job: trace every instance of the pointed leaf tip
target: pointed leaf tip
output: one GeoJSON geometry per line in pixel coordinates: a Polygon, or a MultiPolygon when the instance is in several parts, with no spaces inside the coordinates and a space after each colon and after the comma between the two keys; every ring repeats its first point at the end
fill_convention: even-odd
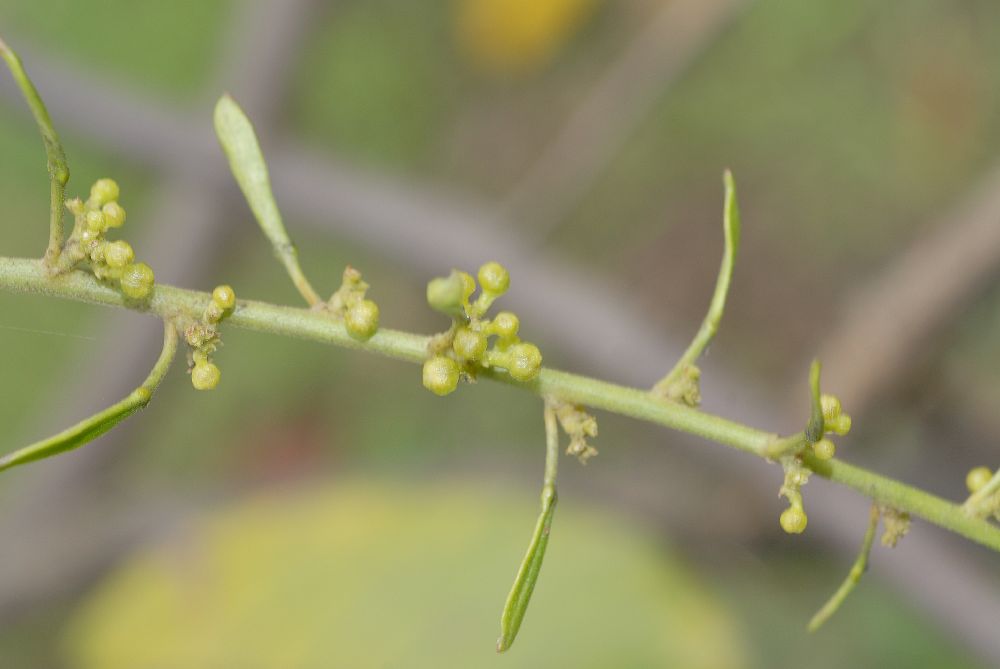
{"type": "Polygon", "coordinates": [[[229,162],[230,168],[261,229],[269,241],[276,256],[282,263],[299,292],[310,305],[319,304],[322,300],[305,277],[297,260],[297,254],[285,227],[271,188],[267,166],[252,124],[247,116],[231,96],[226,92],[217,101],[214,112],[214,123],[217,136],[229,162]]]}
{"type": "Polygon", "coordinates": [[[272,192],[267,166],[251,121],[231,96],[226,92],[217,101],[214,112],[214,124],[218,139],[228,159],[231,170],[262,230],[276,250],[292,246],[272,192]]]}

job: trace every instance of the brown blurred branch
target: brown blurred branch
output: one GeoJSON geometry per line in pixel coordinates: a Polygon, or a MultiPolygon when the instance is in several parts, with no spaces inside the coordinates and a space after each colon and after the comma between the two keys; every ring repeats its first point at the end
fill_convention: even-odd
{"type": "Polygon", "coordinates": [[[865,282],[847,302],[842,318],[822,344],[820,354],[826,371],[825,386],[834,388],[848,407],[870,407],[908,380],[921,350],[936,333],[945,328],[967,307],[968,303],[1000,276],[1000,166],[996,166],[948,215],[932,224],[873,280],[865,282]]]}
{"type": "Polygon", "coordinates": [[[638,125],[646,118],[667,90],[714,41],[748,4],[750,0],[669,0],[646,21],[618,59],[611,63],[564,124],[513,188],[501,206],[505,218],[521,223],[521,233],[544,239],[570,214],[638,125]]]}

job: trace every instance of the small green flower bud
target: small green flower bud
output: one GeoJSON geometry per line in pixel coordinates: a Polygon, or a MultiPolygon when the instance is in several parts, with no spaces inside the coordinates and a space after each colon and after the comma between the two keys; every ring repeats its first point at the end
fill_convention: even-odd
{"type": "Polygon", "coordinates": [[[848,434],[852,425],[852,420],[849,414],[842,413],[831,421],[827,427],[831,431],[842,436],[848,434]]]}
{"type": "Polygon", "coordinates": [[[349,308],[345,315],[345,324],[348,334],[353,338],[360,341],[366,341],[372,337],[378,329],[379,319],[379,309],[376,303],[370,300],[361,300],[349,308]]]}
{"type": "Polygon", "coordinates": [[[836,396],[828,394],[822,394],[820,398],[822,413],[825,421],[828,423],[834,420],[841,415],[842,409],[841,402],[836,396]]]}
{"type": "Polygon", "coordinates": [[[821,460],[828,460],[834,457],[836,450],[835,444],[830,439],[824,438],[813,444],[813,450],[816,457],[821,460]]]}
{"type": "Polygon", "coordinates": [[[102,233],[102,232],[95,231],[88,228],[83,230],[80,234],[80,241],[85,245],[89,243],[99,239],[102,233]]]}
{"type": "Polygon", "coordinates": [[[155,279],[152,269],[144,263],[135,263],[124,266],[120,282],[120,286],[123,293],[130,298],[140,300],[148,297],[152,290],[155,279]]]}
{"type": "Polygon", "coordinates": [[[91,189],[89,202],[95,206],[100,207],[109,202],[116,201],[119,197],[119,186],[115,181],[109,178],[103,178],[96,181],[93,185],[91,189]]]}
{"type": "Polygon", "coordinates": [[[112,268],[123,268],[134,261],[134,252],[129,243],[123,240],[117,240],[106,245],[104,253],[105,262],[112,268]]]}
{"type": "Polygon", "coordinates": [[[471,276],[464,272],[453,270],[448,277],[438,277],[433,279],[428,283],[426,292],[428,304],[434,309],[454,317],[465,317],[465,306],[468,302],[469,297],[475,289],[475,283],[471,276]]]}
{"type": "Polygon", "coordinates": [[[512,339],[517,335],[519,328],[519,318],[513,313],[508,311],[504,311],[497,314],[492,323],[492,330],[502,339],[512,339]]]}
{"type": "Polygon", "coordinates": [[[234,290],[228,285],[220,285],[215,288],[212,293],[212,301],[224,311],[232,310],[235,306],[236,298],[234,290]]]}
{"type": "Polygon", "coordinates": [[[785,532],[791,534],[801,534],[806,528],[808,520],[806,515],[802,509],[794,506],[791,506],[781,513],[779,520],[780,524],[785,532]]]}
{"type": "Polygon", "coordinates": [[[519,381],[529,381],[537,376],[541,367],[542,357],[540,351],[534,344],[526,343],[520,343],[512,346],[508,353],[509,358],[508,371],[511,377],[519,381]]]}
{"type": "Polygon", "coordinates": [[[445,356],[435,356],[425,361],[423,366],[422,379],[424,387],[436,394],[442,396],[449,394],[457,388],[460,376],[460,370],[458,364],[450,358],[445,356]]]}
{"type": "Polygon", "coordinates": [[[126,217],[125,210],[114,200],[103,205],[101,210],[105,217],[106,223],[109,228],[119,228],[125,223],[126,217]]]}
{"type": "Polygon", "coordinates": [[[99,211],[89,211],[86,215],[86,223],[88,230],[98,233],[104,232],[108,226],[107,221],[103,213],[99,211]]]}
{"type": "Polygon", "coordinates": [[[984,466],[980,466],[969,471],[966,478],[966,484],[970,493],[975,493],[984,487],[992,479],[993,475],[990,469],[984,466]]]}
{"type": "Polygon", "coordinates": [[[484,292],[497,296],[501,295],[507,291],[510,279],[508,271],[504,266],[497,262],[487,262],[478,269],[478,277],[479,283],[484,292]]]}
{"type": "Polygon", "coordinates": [[[465,327],[458,329],[454,336],[453,345],[453,349],[460,359],[479,361],[483,356],[487,348],[487,337],[483,333],[474,331],[465,327]]]}
{"type": "Polygon", "coordinates": [[[218,384],[221,377],[221,373],[218,367],[214,364],[210,362],[202,362],[196,364],[192,370],[191,375],[192,384],[196,390],[210,390],[215,388],[218,384]]]}

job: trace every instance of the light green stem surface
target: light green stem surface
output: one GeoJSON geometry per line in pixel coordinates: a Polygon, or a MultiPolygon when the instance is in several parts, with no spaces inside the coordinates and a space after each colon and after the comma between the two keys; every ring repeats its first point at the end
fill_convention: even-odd
{"type": "Polygon", "coordinates": [[[847,576],[838,589],[811,619],[807,627],[808,631],[815,632],[836,612],[847,597],[856,587],[866,570],[880,516],[878,506],[873,504],[870,511],[869,523],[858,555],[847,576]]]}
{"type": "Polygon", "coordinates": [[[708,311],[697,333],[685,351],[668,374],[654,386],[653,391],[658,394],[676,400],[680,393],[678,388],[689,368],[693,367],[718,330],[731,282],[740,241],[741,229],[740,217],[733,176],[730,171],[726,170],[723,177],[725,189],[723,222],[724,238],[724,252],[715,287],[708,311]]]}
{"type": "MultiPolygon", "coordinates": [[[[647,391],[546,368],[531,382],[517,382],[504,373],[486,370],[481,376],[536,393],[666,426],[764,457],[770,444],[779,436],[657,397],[647,391]]],[[[1000,527],[966,513],[962,506],[900,482],[836,459],[821,461],[807,449],[800,454],[806,466],[820,476],[855,489],[876,502],[912,514],[1000,552],[1000,527]]],[[[120,293],[80,270],[50,277],[39,260],[0,258],[0,289],[33,293],[91,303],[152,312],[169,319],[182,314],[197,319],[210,299],[210,294],[157,284],[150,301],[142,305],[127,303],[120,293]]],[[[382,328],[365,343],[350,338],[342,322],[322,312],[281,306],[241,299],[227,322],[233,326],[373,352],[404,361],[423,363],[430,337],[382,328]]]]}
{"type": "Polygon", "coordinates": [[[47,110],[38,92],[25,71],[17,54],[0,38],[0,55],[7,64],[27,103],[38,126],[46,152],[48,172],[50,177],[50,226],[49,241],[45,256],[48,265],[53,268],[62,250],[64,234],[63,225],[63,209],[65,186],[69,178],[69,172],[64,151],[47,110]]]}
{"type": "Polygon", "coordinates": [[[810,368],[809,381],[811,397],[811,415],[805,431],[805,437],[809,443],[815,443],[822,439],[824,434],[825,423],[822,410],[820,384],[821,364],[818,360],[813,360],[810,368]]]}

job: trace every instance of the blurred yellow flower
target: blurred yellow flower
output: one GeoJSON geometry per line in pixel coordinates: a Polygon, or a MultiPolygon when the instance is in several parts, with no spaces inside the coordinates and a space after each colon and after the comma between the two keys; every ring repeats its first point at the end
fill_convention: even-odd
{"type": "Polygon", "coordinates": [[[475,65],[483,69],[502,74],[522,73],[546,65],[592,14],[600,0],[456,0],[456,37],[460,46],[475,65]]]}

